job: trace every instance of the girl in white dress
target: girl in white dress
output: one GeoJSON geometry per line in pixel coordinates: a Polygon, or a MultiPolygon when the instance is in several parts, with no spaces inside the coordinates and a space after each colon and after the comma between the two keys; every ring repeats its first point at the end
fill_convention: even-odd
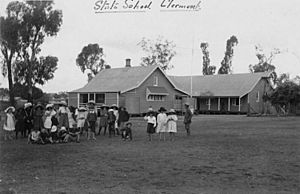
{"type": "Polygon", "coordinates": [[[167,120],[168,122],[167,118],[166,109],[163,107],[162,106],[159,110],[160,113],[157,116],[157,125],[156,132],[159,133],[159,140],[161,140],[163,135],[164,142],[165,140],[165,134],[167,131],[167,120]]]}
{"type": "Polygon", "coordinates": [[[170,135],[170,140],[173,141],[174,141],[175,135],[176,132],[177,134],[177,125],[176,121],[178,120],[176,113],[174,109],[172,109],[169,111],[168,118],[168,131],[170,135]]]}
{"type": "Polygon", "coordinates": [[[4,140],[6,141],[8,139],[12,140],[13,139],[12,135],[15,130],[15,118],[13,114],[13,113],[15,110],[15,108],[11,106],[9,107],[5,110],[6,114],[6,115],[3,128],[4,130],[4,140]]]}
{"type": "Polygon", "coordinates": [[[47,104],[46,106],[46,110],[44,116],[44,128],[47,129],[47,130],[49,134],[52,127],[52,117],[56,115],[56,113],[53,109],[53,106],[55,105],[51,104],[47,104]]]}

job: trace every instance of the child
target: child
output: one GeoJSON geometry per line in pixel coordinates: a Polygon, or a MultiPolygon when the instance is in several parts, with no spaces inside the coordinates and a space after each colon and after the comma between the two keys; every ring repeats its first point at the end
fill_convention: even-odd
{"type": "Polygon", "coordinates": [[[36,144],[44,144],[44,143],[41,137],[41,132],[36,128],[34,128],[33,131],[31,131],[28,137],[28,145],[29,143],[36,144]]]}
{"type": "Polygon", "coordinates": [[[53,143],[52,139],[50,135],[50,131],[46,130],[48,129],[42,128],[40,134],[40,136],[42,140],[43,143],[44,141],[44,144],[51,143],[53,143]]]}
{"type": "Polygon", "coordinates": [[[69,128],[69,124],[68,115],[67,103],[63,101],[60,104],[60,106],[58,112],[59,117],[58,121],[59,119],[59,124],[58,128],[61,128],[63,125],[65,128],[69,128]]]}
{"type": "Polygon", "coordinates": [[[63,143],[67,143],[67,138],[66,138],[68,133],[67,132],[66,128],[64,126],[60,128],[58,132],[58,138],[59,142],[63,143]]]}
{"type": "Polygon", "coordinates": [[[44,126],[43,119],[43,108],[42,104],[38,103],[35,108],[34,110],[33,117],[33,127],[40,131],[44,126]]]}
{"type": "Polygon", "coordinates": [[[174,141],[175,135],[176,132],[177,134],[177,125],[176,121],[178,120],[176,113],[174,109],[170,109],[167,119],[168,121],[168,126],[167,128],[170,135],[170,140],[173,141],[174,141]]]}
{"type": "Polygon", "coordinates": [[[119,134],[119,129],[118,131],[119,125],[118,126],[119,120],[119,115],[118,106],[115,104],[114,103],[111,107],[113,110],[113,112],[115,116],[115,130],[117,133],[118,136],[119,134]]]}
{"type": "Polygon", "coordinates": [[[106,134],[106,132],[108,124],[108,106],[104,104],[100,107],[100,115],[99,115],[100,117],[99,130],[98,134],[99,136],[102,129],[103,127],[104,129],[104,137],[106,134]]]}
{"type": "Polygon", "coordinates": [[[131,126],[132,128],[132,124],[131,122],[127,122],[125,127],[121,129],[121,132],[123,141],[126,141],[124,140],[129,139],[131,142],[132,138],[132,131],[131,126]]]}
{"type": "Polygon", "coordinates": [[[75,142],[79,143],[80,141],[80,130],[75,124],[73,127],[69,129],[69,132],[66,138],[66,141],[69,142],[75,141],[75,142]]]}
{"type": "Polygon", "coordinates": [[[53,109],[53,104],[47,104],[46,106],[46,110],[44,116],[44,127],[48,132],[49,134],[52,126],[52,117],[56,115],[56,113],[53,109]]]}
{"type": "Polygon", "coordinates": [[[53,143],[58,143],[59,140],[57,130],[57,126],[53,125],[51,128],[50,133],[50,138],[53,143]]]}
{"type": "Polygon", "coordinates": [[[11,106],[9,107],[5,110],[6,114],[6,115],[3,128],[4,130],[4,140],[6,141],[8,139],[12,140],[13,139],[12,135],[15,130],[15,123],[16,121],[14,116],[13,113],[15,110],[15,108],[11,106]]]}
{"type": "Polygon", "coordinates": [[[144,118],[146,121],[147,119],[147,131],[149,139],[149,141],[152,141],[152,134],[155,133],[156,121],[156,116],[155,118],[154,113],[155,112],[152,111],[148,112],[148,117],[147,114],[144,118]]]}
{"type": "Polygon", "coordinates": [[[75,117],[76,115],[77,127],[79,128],[81,135],[83,132],[84,126],[87,114],[86,109],[86,108],[82,106],[80,107],[76,110],[75,117]]]}
{"type": "Polygon", "coordinates": [[[159,110],[159,114],[157,116],[157,125],[156,132],[159,133],[159,140],[163,139],[162,138],[161,136],[163,135],[164,142],[165,140],[165,134],[167,131],[167,120],[166,109],[163,107],[162,106],[159,110]]]}
{"type": "Polygon", "coordinates": [[[111,135],[114,134],[115,137],[115,126],[116,118],[114,114],[114,110],[113,109],[109,109],[108,112],[108,124],[109,136],[111,139],[111,135]]]}
{"type": "Polygon", "coordinates": [[[88,125],[88,139],[89,141],[92,137],[92,140],[96,140],[95,135],[95,130],[97,118],[97,114],[95,108],[95,102],[93,101],[89,101],[89,109],[87,115],[87,120],[86,118],[88,125]]]}

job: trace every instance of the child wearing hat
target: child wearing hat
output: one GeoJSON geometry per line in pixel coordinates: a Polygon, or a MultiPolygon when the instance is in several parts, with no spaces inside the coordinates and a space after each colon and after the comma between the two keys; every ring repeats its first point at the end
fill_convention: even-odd
{"type": "Polygon", "coordinates": [[[68,114],[67,103],[63,101],[63,102],[60,103],[60,106],[58,110],[59,119],[57,120],[59,120],[59,124],[58,128],[61,128],[63,125],[65,128],[69,128],[69,123],[68,114]]]}
{"type": "Polygon", "coordinates": [[[177,125],[176,121],[178,120],[176,113],[174,109],[171,109],[168,114],[167,119],[168,121],[167,126],[168,126],[167,128],[170,135],[170,140],[173,141],[174,141],[175,135],[176,132],[177,134],[177,125]]]}
{"type": "Polygon", "coordinates": [[[116,117],[114,113],[114,110],[113,109],[109,109],[108,112],[108,117],[107,119],[108,123],[109,137],[113,136],[111,135],[114,134],[115,136],[115,127],[116,117]]]}
{"type": "Polygon", "coordinates": [[[95,130],[97,118],[97,113],[95,109],[95,102],[93,101],[89,101],[89,109],[87,115],[87,119],[86,119],[88,126],[88,140],[93,139],[91,140],[96,140],[95,135],[95,130]]]}
{"type": "Polygon", "coordinates": [[[87,114],[86,108],[82,106],[78,108],[75,113],[77,123],[77,127],[79,128],[81,134],[83,133],[84,125],[85,127],[85,122],[87,114]]]}
{"type": "Polygon", "coordinates": [[[14,116],[13,113],[15,110],[15,108],[11,106],[9,107],[5,110],[6,115],[5,117],[3,129],[4,129],[4,139],[5,141],[9,139],[11,140],[13,139],[12,135],[15,130],[15,123],[16,121],[14,116]]]}
{"type": "Polygon", "coordinates": [[[159,110],[159,114],[157,116],[157,125],[156,132],[159,133],[159,140],[163,139],[162,138],[162,134],[163,136],[164,142],[165,140],[165,134],[167,131],[167,125],[168,117],[167,119],[166,109],[163,107],[162,106],[159,110]]]}
{"type": "Polygon", "coordinates": [[[100,115],[99,130],[98,134],[99,136],[103,127],[104,129],[104,137],[106,134],[106,132],[108,124],[108,106],[104,104],[100,107],[100,112],[98,113],[100,113],[99,117],[100,115]]]}
{"type": "Polygon", "coordinates": [[[149,111],[145,117],[144,118],[147,122],[147,131],[149,139],[149,141],[152,141],[152,134],[155,133],[156,121],[156,116],[155,118],[154,113],[153,111],[149,111]]]}
{"type": "Polygon", "coordinates": [[[48,132],[49,134],[52,126],[52,117],[56,115],[56,113],[53,109],[53,104],[47,104],[46,106],[46,110],[44,114],[44,127],[48,132]]]}

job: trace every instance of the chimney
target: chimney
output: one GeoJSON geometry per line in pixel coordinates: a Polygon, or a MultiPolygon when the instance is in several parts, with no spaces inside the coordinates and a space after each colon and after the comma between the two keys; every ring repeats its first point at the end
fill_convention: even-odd
{"type": "Polygon", "coordinates": [[[125,67],[131,67],[131,60],[132,59],[128,58],[124,61],[126,61],[125,67]]]}

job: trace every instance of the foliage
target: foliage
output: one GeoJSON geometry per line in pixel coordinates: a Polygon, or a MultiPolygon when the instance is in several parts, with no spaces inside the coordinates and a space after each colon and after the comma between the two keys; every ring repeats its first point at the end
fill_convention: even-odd
{"type": "MultiPolygon", "coordinates": [[[[3,69],[4,73],[8,73],[9,85],[13,86],[12,77],[13,73],[15,76],[15,81],[20,81],[22,85],[28,85],[29,95],[31,95],[32,88],[36,83],[43,85],[48,80],[53,78],[53,74],[56,69],[57,62],[57,58],[52,56],[38,58],[38,54],[40,53],[42,44],[47,36],[55,36],[58,32],[62,23],[62,12],[59,10],[53,10],[53,1],[26,1],[25,3],[17,1],[15,1],[8,4],[7,9],[7,18],[1,18],[1,24],[3,22],[4,27],[1,27],[1,34],[5,35],[1,43],[1,48],[9,48],[11,52],[17,53],[18,54],[7,59],[5,56],[3,64],[7,65],[3,69]],[[11,25],[4,25],[9,23],[11,25]],[[8,22],[4,21],[8,19],[8,22]]],[[[7,52],[1,52],[6,56],[7,52]]]]}
{"type": "Polygon", "coordinates": [[[15,83],[13,89],[13,93],[14,91],[15,96],[20,97],[23,99],[29,100],[33,100],[41,98],[44,94],[42,90],[41,89],[34,86],[32,88],[32,95],[31,97],[28,93],[29,87],[30,86],[19,83],[15,83]]]}
{"type": "Polygon", "coordinates": [[[25,9],[25,4],[21,2],[14,1],[9,3],[6,10],[8,15],[5,17],[0,17],[0,33],[1,53],[3,56],[1,63],[2,67],[1,68],[3,76],[8,76],[10,102],[12,106],[14,104],[13,83],[13,76],[14,60],[16,59],[21,48],[21,40],[19,34],[19,30],[21,26],[21,20],[22,13],[25,9]]]}
{"type": "Polygon", "coordinates": [[[105,68],[105,62],[103,58],[104,54],[103,53],[103,48],[100,48],[98,44],[97,43],[95,44],[89,44],[86,46],[84,46],[82,50],[78,56],[77,55],[76,63],[80,68],[83,73],[87,70],[90,70],[90,74],[89,72],[88,75],[89,82],[97,73],[105,68]]]}
{"type": "Polygon", "coordinates": [[[149,39],[143,38],[141,42],[138,43],[141,47],[143,51],[147,53],[147,56],[141,58],[142,62],[141,61],[141,65],[145,66],[154,65],[158,65],[164,70],[170,69],[174,67],[169,63],[176,54],[176,51],[174,50],[176,46],[172,41],[169,41],[161,36],[160,36],[154,41],[149,39]]]}
{"type": "Polygon", "coordinates": [[[200,48],[202,49],[203,57],[203,69],[202,71],[203,75],[213,75],[215,73],[216,67],[214,66],[210,66],[210,62],[209,53],[208,49],[207,49],[209,45],[207,45],[209,44],[208,43],[204,43],[204,42],[200,44],[200,48]]]}
{"type": "Polygon", "coordinates": [[[58,60],[57,57],[48,56],[46,57],[40,57],[38,62],[37,60],[32,62],[31,66],[32,72],[27,72],[29,71],[28,67],[24,61],[17,61],[14,74],[14,82],[24,84],[28,83],[32,83],[34,85],[33,86],[37,84],[44,85],[46,81],[50,80],[54,77],[54,73],[57,68],[57,64],[58,60]]]}
{"type": "Polygon", "coordinates": [[[298,105],[296,104],[300,103],[300,85],[297,84],[291,81],[286,81],[279,85],[278,86],[275,90],[269,97],[269,99],[273,105],[278,106],[284,108],[286,112],[290,112],[289,111],[291,105],[298,105]]]}
{"type": "Polygon", "coordinates": [[[56,93],[52,96],[56,99],[67,99],[68,97],[68,93],[66,91],[63,91],[61,92],[56,93]]]}
{"type": "Polygon", "coordinates": [[[255,47],[256,53],[256,55],[259,61],[258,64],[253,65],[249,65],[249,68],[250,72],[254,73],[259,72],[265,72],[269,71],[272,72],[271,74],[273,82],[276,83],[277,79],[277,75],[275,71],[276,68],[273,64],[272,66],[272,62],[275,56],[281,53],[281,52],[278,48],[274,48],[271,52],[269,56],[266,56],[263,49],[260,45],[256,45],[255,47]]]}
{"type": "Polygon", "coordinates": [[[238,40],[236,36],[232,35],[227,41],[226,45],[226,49],[224,58],[221,62],[221,66],[218,71],[218,74],[227,74],[232,73],[232,61],[234,50],[233,52],[234,45],[235,47],[238,43],[238,40]]]}

